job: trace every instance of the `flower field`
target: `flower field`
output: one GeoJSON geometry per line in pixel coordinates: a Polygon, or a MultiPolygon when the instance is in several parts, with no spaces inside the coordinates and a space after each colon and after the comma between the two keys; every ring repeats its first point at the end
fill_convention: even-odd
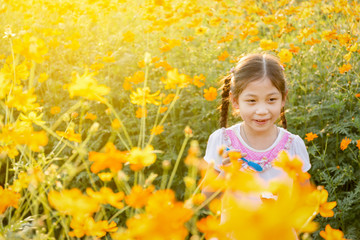
{"type": "MultiPolygon", "coordinates": [[[[360,3],[351,0],[319,1],[281,0],[277,1],[263,0],[201,0],[195,1],[181,0],[1,0],[0,8],[0,239],[180,239],[244,239],[248,240],[327,239],[360,239],[360,75],[360,3]],[[216,178],[216,174],[201,163],[208,136],[219,127],[218,107],[221,100],[220,80],[246,53],[261,52],[278,56],[285,70],[289,91],[285,109],[289,131],[303,138],[307,146],[312,166],[309,173],[302,173],[299,159],[289,157],[285,151],[280,154],[274,166],[283,169],[287,176],[268,185],[252,174],[240,171],[236,160],[230,167],[224,167],[225,178],[216,178]],[[278,200],[264,199],[261,205],[235,200],[231,192],[246,194],[275,192],[278,200]],[[215,192],[209,199],[200,192],[207,185],[215,192]],[[222,207],[231,209],[220,224],[222,207]],[[311,186],[303,183],[310,179],[311,186]]],[[[231,124],[240,120],[229,114],[231,124]]]]}

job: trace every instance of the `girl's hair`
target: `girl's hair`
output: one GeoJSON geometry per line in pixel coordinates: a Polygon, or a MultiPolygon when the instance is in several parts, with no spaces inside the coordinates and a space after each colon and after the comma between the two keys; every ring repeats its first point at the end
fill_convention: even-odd
{"type": "MultiPolygon", "coordinates": [[[[266,78],[267,77],[280,92],[284,101],[287,90],[283,66],[282,66],[277,58],[271,55],[263,54],[250,54],[240,59],[235,68],[231,69],[231,73],[222,79],[222,102],[220,108],[220,127],[226,127],[227,123],[228,110],[229,106],[229,96],[230,90],[236,100],[239,96],[249,83],[266,78]]],[[[283,128],[287,129],[287,124],[285,116],[285,111],[282,107],[280,116],[283,128]]]]}

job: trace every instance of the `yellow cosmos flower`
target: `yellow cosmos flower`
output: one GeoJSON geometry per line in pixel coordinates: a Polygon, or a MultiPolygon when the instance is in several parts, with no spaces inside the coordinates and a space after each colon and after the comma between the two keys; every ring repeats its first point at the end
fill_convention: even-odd
{"type": "Polygon", "coordinates": [[[145,167],[152,165],[156,160],[156,155],[152,146],[148,146],[143,149],[141,149],[137,147],[132,148],[127,159],[130,164],[130,168],[134,171],[138,171],[144,168],[145,167]]]}
{"type": "Polygon", "coordinates": [[[90,73],[86,70],[84,74],[80,77],[78,73],[74,73],[73,72],[72,83],[65,85],[64,88],[68,90],[71,98],[75,96],[80,96],[85,98],[86,99],[91,100],[95,100],[103,102],[106,100],[102,97],[110,92],[110,88],[105,85],[101,84],[99,85],[94,77],[97,74],[93,73],[90,73]]]}
{"type": "Polygon", "coordinates": [[[264,50],[274,50],[278,48],[278,43],[276,42],[274,42],[271,40],[262,39],[260,42],[260,47],[264,50]]]}
{"type": "Polygon", "coordinates": [[[208,88],[210,89],[204,89],[204,95],[203,95],[204,97],[207,101],[211,101],[215,100],[218,94],[217,91],[217,89],[213,87],[208,88]]]}
{"type": "Polygon", "coordinates": [[[129,43],[134,41],[135,39],[135,34],[133,32],[129,31],[126,32],[122,34],[123,38],[123,41],[128,42],[129,42],[129,43]]]}
{"type": "Polygon", "coordinates": [[[99,210],[99,202],[91,197],[82,194],[82,193],[79,189],[76,188],[68,190],[64,190],[60,192],[54,190],[49,192],[48,196],[48,200],[51,206],[60,212],[64,214],[70,215],[74,217],[81,217],[90,216],[99,210]]]}
{"type": "Polygon", "coordinates": [[[9,79],[5,78],[5,73],[4,75],[1,71],[0,73],[0,87],[1,85],[0,92],[0,100],[6,97],[8,94],[11,88],[11,83],[9,79]]]}
{"type": "Polygon", "coordinates": [[[46,73],[41,73],[38,79],[38,82],[41,83],[45,82],[48,78],[48,74],[46,73]]]}
{"type": "Polygon", "coordinates": [[[96,115],[89,112],[88,111],[84,117],[86,119],[88,119],[93,121],[98,117],[96,115]]]}
{"type": "Polygon", "coordinates": [[[29,77],[30,73],[28,67],[28,62],[26,61],[24,61],[20,64],[15,66],[15,73],[14,70],[13,64],[9,64],[5,63],[3,67],[0,71],[2,73],[3,73],[5,78],[9,80],[14,80],[16,84],[21,84],[21,81],[27,80],[29,77]],[[15,76],[15,81],[14,79],[15,76]]]}
{"type": "Polygon", "coordinates": [[[105,220],[97,222],[91,217],[86,217],[82,218],[73,218],[70,224],[70,227],[74,230],[69,232],[69,236],[72,237],[82,238],[84,235],[98,237],[96,238],[101,238],[107,234],[107,232],[111,233],[117,231],[118,227],[117,227],[115,222],[113,220],[110,224],[106,221],[105,220]]]}
{"type": "Polygon", "coordinates": [[[131,103],[136,104],[134,105],[144,106],[148,103],[149,104],[160,105],[160,103],[158,100],[160,99],[159,94],[160,94],[160,90],[152,94],[150,94],[150,89],[147,87],[143,88],[138,88],[137,87],[136,92],[132,92],[130,96],[131,103]]]}
{"type": "Polygon", "coordinates": [[[306,180],[310,178],[310,176],[307,172],[303,172],[302,169],[303,164],[301,160],[295,157],[291,158],[289,154],[285,151],[281,151],[278,155],[277,159],[274,162],[274,166],[282,168],[291,178],[300,182],[304,182],[306,180]]]}
{"type": "Polygon", "coordinates": [[[292,58],[293,57],[291,52],[287,49],[281,49],[279,53],[278,54],[279,57],[281,62],[283,63],[288,62],[290,62],[292,58]]]}
{"type": "Polygon", "coordinates": [[[162,81],[165,83],[165,89],[176,89],[177,87],[181,88],[185,88],[191,82],[191,78],[188,76],[184,74],[179,74],[178,69],[175,68],[167,72],[167,78],[162,81]]]}
{"type": "Polygon", "coordinates": [[[121,201],[123,200],[125,195],[124,194],[123,192],[114,193],[111,189],[106,187],[102,187],[98,192],[93,191],[91,188],[87,188],[86,191],[87,194],[93,199],[97,201],[101,204],[109,204],[119,209],[123,208],[124,206],[123,202],[121,201]]]}
{"type": "Polygon", "coordinates": [[[349,63],[347,64],[343,64],[340,68],[339,66],[339,70],[340,74],[344,74],[346,72],[350,71],[352,69],[352,65],[349,63]]]}
{"type": "Polygon", "coordinates": [[[133,76],[127,77],[126,76],[125,81],[130,82],[134,84],[137,84],[143,82],[145,79],[145,73],[142,71],[138,71],[133,74],[133,76]]]}
{"type": "Polygon", "coordinates": [[[25,112],[32,111],[39,107],[39,104],[35,102],[37,98],[35,94],[33,94],[34,90],[33,88],[27,91],[23,92],[21,86],[17,86],[19,87],[15,87],[12,93],[8,98],[5,104],[9,107],[13,107],[19,110],[20,111],[25,112]]]}
{"type": "Polygon", "coordinates": [[[14,52],[23,55],[26,59],[33,60],[38,63],[42,63],[44,60],[44,55],[47,54],[48,50],[47,46],[43,40],[34,36],[33,36],[29,33],[27,33],[22,36],[22,39],[14,39],[13,44],[14,42],[14,52]]]}

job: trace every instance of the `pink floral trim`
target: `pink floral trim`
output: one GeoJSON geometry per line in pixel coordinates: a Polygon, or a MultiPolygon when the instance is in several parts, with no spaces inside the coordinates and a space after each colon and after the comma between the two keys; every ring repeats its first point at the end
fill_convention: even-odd
{"type": "Polygon", "coordinates": [[[247,159],[257,163],[262,166],[263,169],[265,170],[272,167],[272,161],[277,157],[279,152],[284,149],[287,150],[289,149],[294,138],[293,137],[289,132],[285,132],[282,137],[278,144],[273,148],[268,151],[264,152],[256,152],[249,149],[243,145],[232,130],[228,129],[222,132],[224,132],[224,139],[227,146],[234,149],[238,149],[242,152],[247,154],[246,160],[247,159]]]}

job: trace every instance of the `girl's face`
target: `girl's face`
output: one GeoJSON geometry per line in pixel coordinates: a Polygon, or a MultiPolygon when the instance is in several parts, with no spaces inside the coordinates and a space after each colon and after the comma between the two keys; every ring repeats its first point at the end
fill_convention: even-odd
{"type": "Polygon", "coordinates": [[[282,96],[281,92],[276,88],[268,78],[255,81],[248,84],[242,92],[237,99],[236,99],[231,96],[232,102],[234,107],[239,110],[241,118],[243,119],[246,129],[255,133],[260,133],[273,132],[274,124],[280,116],[281,110],[285,103],[285,96],[282,96]]]}

